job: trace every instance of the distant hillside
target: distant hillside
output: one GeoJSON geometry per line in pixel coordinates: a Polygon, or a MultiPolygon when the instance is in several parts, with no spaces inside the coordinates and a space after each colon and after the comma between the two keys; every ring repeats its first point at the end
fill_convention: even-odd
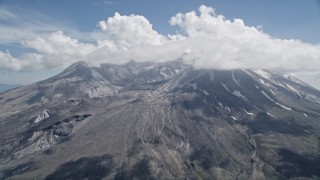
{"type": "Polygon", "coordinates": [[[0,93],[14,88],[21,86],[22,85],[10,84],[0,84],[0,93]]]}

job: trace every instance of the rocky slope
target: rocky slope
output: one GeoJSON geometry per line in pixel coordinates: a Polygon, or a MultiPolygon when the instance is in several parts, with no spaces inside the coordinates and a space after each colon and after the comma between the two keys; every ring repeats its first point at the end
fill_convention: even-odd
{"type": "Polygon", "coordinates": [[[290,75],[286,75],[265,70],[226,70],[196,69],[179,61],[174,61],[163,63],[137,63],[133,61],[122,65],[104,64],[99,67],[91,67],[83,62],[78,62],[59,74],[46,80],[0,94],[0,179],[79,179],[83,178],[96,179],[135,179],[205,178],[214,179],[288,179],[295,178],[320,179],[320,92],[290,75]]]}

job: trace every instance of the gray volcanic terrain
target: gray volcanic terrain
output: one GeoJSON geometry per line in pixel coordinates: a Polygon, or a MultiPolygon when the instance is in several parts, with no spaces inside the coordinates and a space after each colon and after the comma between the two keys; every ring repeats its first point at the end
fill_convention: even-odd
{"type": "Polygon", "coordinates": [[[292,76],[264,70],[229,70],[197,69],[178,60],[164,63],[139,63],[132,61],[122,65],[103,64],[99,67],[92,67],[83,62],[78,62],[52,78],[30,85],[14,89],[0,94],[0,179],[155,179],[296,179],[320,179],[320,92],[292,76]]]}

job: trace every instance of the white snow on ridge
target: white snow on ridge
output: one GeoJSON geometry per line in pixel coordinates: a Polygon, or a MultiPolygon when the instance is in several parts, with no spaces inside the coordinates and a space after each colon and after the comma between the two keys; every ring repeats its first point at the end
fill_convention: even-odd
{"type": "Polygon", "coordinates": [[[291,90],[291,91],[295,93],[301,98],[302,97],[299,91],[293,87],[288,84],[285,85],[291,90]]]}
{"type": "Polygon", "coordinates": [[[240,87],[241,87],[241,86],[238,81],[235,77],[233,71],[232,72],[232,78],[235,83],[240,87]]]}
{"type": "Polygon", "coordinates": [[[221,84],[224,88],[226,91],[231,92],[228,88],[224,83],[221,83],[221,84]]]}
{"type": "Polygon", "coordinates": [[[206,90],[198,89],[201,91],[207,96],[210,95],[206,90]]]}
{"type": "Polygon", "coordinates": [[[277,117],[272,114],[268,112],[267,113],[268,115],[273,117],[275,118],[277,117]]]}
{"type": "Polygon", "coordinates": [[[236,117],[232,116],[229,116],[236,121],[237,121],[236,117]]]}
{"type": "Polygon", "coordinates": [[[275,102],[272,98],[267,95],[264,91],[261,91],[262,94],[270,100],[270,101],[275,102]]]}
{"type": "Polygon", "coordinates": [[[244,101],[249,101],[248,98],[241,94],[241,92],[236,90],[232,92],[231,92],[227,86],[223,83],[220,84],[224,87],[225,90],[240,98],[246,100],[244,101]]]}
{"type": "Polygon", "coordinates": [[[168,78],[170,76],[168,75],[161,70],[160,69],[160,73],[164,78],[168,78]]]}
{"type": "Polygon", "coordinates": [[[305,113],[302,114],[306,117],[307,117],[309,116],[305,113]]]}
{"type": "Polygon", "coordinates": [[[277,84],[277,85],[282,87],[285,88],[286,88],[284,85],[278,82],[272,82],[276,84],[277,84]]]}
{"type": "Polygon", "coordinates": [[[292,109],[283,105],[276,102],[276,104],[287,110],[292,110],[292,109]]]}
{"type": "Polygon", "coordinates": [[[296,94],[300,94],[298,90],[297,90],[293,87],[288,84],[285,85],[292,91],[298,93],[296,94]]]}
{"type": "Polygon", "coordinates": [[[50,114],[50,111],[46,109],[45,109],[40,113],[39,114],[35,120],[34,123],[37,123],[45,119],[50,117],[49,112],[50,114]]]}
{"type": "Polygon", "coordinates": [[[246,114],[253,116],[254,114],[245,110],[246,109],[243,109],[246,114]]]}
{"type": "Polygon", "coordinates": [[[259,79],[260,83],[268,87],[272,86],[271,85],[263,80],[261,79],[259,79]]]}
{"type": "Polygon", "coordinates": [[[223,107],[223,106],[221,102],[218,102],[219,105],[222,109],[223,107]]]}
{"type": "Polygon", "coordinates": [[[247,101],[249,100],[244,96],[242,95],[240,91],[235,91],[231,93],[234,94],[234,95],[243,99],[247,101]]]}
{"type": "Polygon", "coordinates": [[[254,70],[252,71],[259,75],[265,78],[266,79],[270,79],[271,78],[270,74],[265,71],[261,69],[256,69],[258,70],[254,70]]]}
{"type": "Polygon", "coordinates": [[[283,108],[287,110],[292,110],[292,109],[281,104],[277,102],[276,102],[263,91],[261,91],[262,94],[271,101],[275,103],[283,108]]]}
{"type": "Polygon", "coordinates": [[[270,88],[270,92],[274,95],[276,95],[274,91],[271,89],[270,88]]]}
{"type": "Polygon", "coordinates": [[[218,102],[218,105],[225,110],[229,112],[231,112],[231,110],[228,106],[224,106],[221,102],[218,102]]]}
{"type": "Polygon", "coordinates": [[[256,76],[254,75],[249,71],[245,69],[240,70],[247,74],[253,78],[256,78],[256,76]]]}

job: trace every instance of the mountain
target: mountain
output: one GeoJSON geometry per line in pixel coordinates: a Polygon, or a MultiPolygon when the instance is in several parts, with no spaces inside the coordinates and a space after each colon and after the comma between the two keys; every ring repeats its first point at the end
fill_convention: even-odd
{"type": "Polygon", "coordinates": [[[20,85],[10,84],[0,84],[0,93],[5,91],[19,87],[20,87],[20,85]]]}
{"type": "Polygon", "coordinates": [[[0,94],[0,179],[147,179],[291,179],[295,178],[310,179],[320,179],[320,92],[292,76],[265,70],[230,70],[198,69],[177,60],[163,63],[154,63],[150,62],[140,63],[132,61],[121,65],[103,64],[98,67],[92,67],[83,62],[78,62],[52,78],[30,85],[14,89],[0,94]]]}

